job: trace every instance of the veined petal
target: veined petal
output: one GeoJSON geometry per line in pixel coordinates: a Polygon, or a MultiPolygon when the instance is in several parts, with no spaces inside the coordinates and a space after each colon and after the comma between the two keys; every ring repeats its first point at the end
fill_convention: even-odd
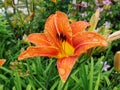
{"type": "Polygon", "coordinates": [[[107,46],[108,44],[108,43],[105,38],[98,34],[94,32],[81,32],[83,33],[79,33],[73,36],[73,42],[75,49],[75,55],[79,55],[85,52],[89,49],[93,47],[100,46],[107,46]]]}
{"type": "Polygon", "coordinates": [[[73,35],[79,32],[81,32],[85,30],[86,28],[86,27],[90,26],[90,24],[84,21],[80,21],[76,22],[73,22],[71,25],[73,35]]]}
{"type": "Polygon", "coordinates": [[[58,49],[56,47],[50,46],[45,47],[47,46],[41,46],[37,47],[33,46],[29,46],[31,47],[28,47],[26,51],[23,52],[19,55],[18,60],[20,60],[32,57],[39,56],[43,56],[56,57],[58,54],[58,49]]]}
{"type": "Polygon", "coordinates": [[[58,59],[57,64],[57,68],[60,76],[63,82],[65,82],[67,79],[75,63],[77,59],[77,57],[75,56],[71,56],[69,57],[58,59]]]}
{"type": "Polygon", "coordinates": [[[0,59],[0,66],[2,66],[5,62],[7,60],[3,59],[0,59]]]}
{"type": "Polygon", "coordinates": [[[45,24],[45,27],[44,32],[49,42],[55,46],[57,45],[57,32],[55,27],[54,20],[55,15],[50,15],[52,16],[49,16],[45,24]]]}
{"type": "Polygon", "coordinates": [[[50,41],[49,43],[48,41],[45,34],[41,33],[32,33],[34,34],[30,34],[27,39],[28,39],[28,41],[39,46],[46,46],[50,45],[50,41]]]}
{"type": "Polygon", "coordinates": [[[71,43],[72,37],[72,30],[70,26],[68,18],[66,14],[62,12],[58,11],[57,11],[55,15],[54,20],[55,25],[58,35],[62,34],[65,35],[68,42],[71,43]]]}

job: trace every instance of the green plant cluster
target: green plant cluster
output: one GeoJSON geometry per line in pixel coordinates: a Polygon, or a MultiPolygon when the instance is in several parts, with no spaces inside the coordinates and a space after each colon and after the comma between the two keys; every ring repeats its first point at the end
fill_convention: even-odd
{"type": "MultiPolygon", "coordinates": [[[[58,74],[56,64],[56,59],[45,57],[40,57],[28,59],[24,61],[18,61],[17,59],[21,51],[22,52],[28,45],[29,47],[29,43],[24,41],[23,37],[24,33],[26,35],[37,32],[35,33],[43,32],[45,22],[48,17],[49,16],[57,11],[61,11],[66,13],[72,21],[73,20],[85,20],[89,22],[91,17],[95,12],[97,8],[99,8],[103,9],[100,14],[100,19],[98,24],[97,27],[103,26],[106,21],[110,23],[110,27],[111,33],[120,30],[120,4],[119,0],[109,0],[114,2],[107,7],[100,7],[96,5],[94,0],[77,0],[76,4],[73,4],[73,0],[56,0],[56,4],[50,0],[17,0],[20,1],[16,4],[11,5],[7,6],[4,2],[0,1],[0,7],[5,9],[5,15],[0,15],[0,59],[4,58],[5,60],[6,58],[6,63],[1,67],[0,68],[0,90],[120,90],[120,73],[118,73],[114,70],[113,65],[114,55],[116,51],[120,50],[120,41],[119,39],[112,42],[106,50],[98,54],[96,54],[87,59],[86,61],[81,64],[81,62],[85,60],[86,59],[86,55],[81,56],[74,67],[72,72],[69,78],[66,83],[62,83],[58,74]],[[105,60],[110,66],[107,71],[102,70],[105,66],[105,60]],[[19,8],[27,8],[27,14],[24,14],[21,10],[20,12],[19,8]],[[84,7],[80,4],[83,2],[89,3],[87,7],[84,7]],[[10,13],[6,10],[10,7],[12,7],[14,12],[10,13]],[[28,16],[32,13],[34,13],[34,15],[30,17],[28,16]],[[19,2],[22,2],[23,7],[21,7],[19,2]],[[84,12],[84,15],[86,11],[86,15],[81,16],[84,12]]],[[[3,0],[6,1],[8,0],[3,0]]]]}

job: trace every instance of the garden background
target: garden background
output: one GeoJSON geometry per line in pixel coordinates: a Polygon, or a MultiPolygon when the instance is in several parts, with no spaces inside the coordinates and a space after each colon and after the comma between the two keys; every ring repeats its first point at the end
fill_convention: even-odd
{"type": "MultiPolygon", "coordinates": [[[[67,82],[63,83],[60,78],[56,66],[56,59],[47,57],[37,57],[26,59],[27,60],[18,61],[18,57],[27,47],[31,45],[26,39],[27,35],[34,33],[39,33],[43,32],[46,19],[52,14],[53,14],[57,11],[62,11],[68,15],[69,20],[84,21],[90,22],[92,16],[96,11],[99,7],[100,12],[100,16],[96,27],[94,31],[96,32],[101,29],[100,33],[106,38],[113,33],[120,30],[120,0],[0,0],[0,59],[5,59],[6,61],[3,66],[0,67],[0,90],[120,90],[120,75],[119,71],[116,71],[114,67],[114,57],[117,51],[120,51],[120,39],[116,39],[111,41],[106,49],[101,50],[98,47],[95,51],[97,52],[89,52],[93,54],[89,56],[85,62],[81,63],[86,58],[86,54],[83,54],[78,60],[71,73],[69,78],[68,78],[67,82]]],[[[119,57],[119,69],[120,67],[120,55],[119,57]]]]}

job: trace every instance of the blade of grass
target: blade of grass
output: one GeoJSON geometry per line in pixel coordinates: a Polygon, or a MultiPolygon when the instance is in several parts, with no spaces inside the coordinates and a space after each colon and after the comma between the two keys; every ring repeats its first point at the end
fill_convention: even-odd
{"type": "MultiPolygon", "coordinates": [[[[2,79],[6,81],[9,81],[9,77],[8,79],[5,75],[0,74],[0,79],[2,79]]],[[[0,90],[1,90],[1,89],[0,88],[0,90]]]]}
{"type": "Polygon", "coordinates": [[[93,90],[93,77],[94,67],[93,58],[91,58],[91,64],[90,71],[90,75],[89,79],[90,77],[89,86],[89,90],[93,90]]]}
{"type": "Polygon", "coordinates": [[[31,90],[32,88],[32,87],[29,83],[26,88],[26,90],[31,90]]]}
{"type": "Polygon", "coordinates": [[[15,72],[15,76],[14,81],[16,89],[17,90],[22,90],[21,81],[19,76],[17,72],[15,72]]]}
{"type": "Polygon", "coordinates": [[[67,85],[65,84],[67,83],[63,83],[60,79],[59,84],[57,90],[64,90],[63,86],[65,85],[63,84],[67,85]]]}
{"type": "Polygon", "coordinates": [[[43,90],[47,90],[45,86],[33,75],[30,62],[27,60],[26,63],[27,61],[28,68],[31,72],[30,75],[31,79],[39,85],[37,86],[41,86],[43,90]]]}
{"type": "Polygon", "coordinates": [[[71,73],[71,77],[77,84],[79,81],[79,80],[77,76],[76,77],[76,73],[78,73],[79,69],[77,69],[72,75],[71,73]]]}
{"type": "Polygon", "coordinates": [[[0,90],[3,90],[4,85],[0,85],[0,90]]]}
{"type": "Polygon", "coordinates": [[[4,70],[4,71],[9,73],[12,74],[14,73],[10,70],[4,67],[0,67],[0,69],[4,70]]]}
{"type": "Polygon", "coordinates": [[[98,90],[100,81],[100,72],[99,72],[96,83],[94,90],[98,90]]]}
{"type": "Polygon", "coordinates": [[[84,62],[81,67],[82,69],[82,73],[83,75],[81,77],[82,83],[83,81],[83,86],[84,90],[88,90],[88,83],[86,71],[84,62]]]}
{"type": "Polygon", "coordinates": [[[47,73],[49,70],[51,66],[54,61],[55,60],[50,59],[50,63],[49,64],[44,72],[45,75],[47,75],[47,73]]]}
{"type": "Polygon", "coordinates": [[[55,90],[55,89],[57,86],[59,82],[57,81],[59,80],[55,81],[55,82],[50,89],[51,90],[55,90]]]}
{"type": "Polygon", "coordinates": [[[64,90],[68,90],[68,81],[65,86],[64,90]]]}

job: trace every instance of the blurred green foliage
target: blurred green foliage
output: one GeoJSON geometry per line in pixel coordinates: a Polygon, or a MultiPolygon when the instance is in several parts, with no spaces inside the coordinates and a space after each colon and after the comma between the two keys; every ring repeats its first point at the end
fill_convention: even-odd
{"type": "Polygon", "coordinates": [[[3,10],[4,15],[0,15],[0,59],[4,58],[7,60],[3,67],[0,67],[0,90],[120,90],[120,74],[115,72],[113,68],[113,63],[114,55],[116,51],[120,50],[120,42],[119,40],[113,41],[109,47],[105,51],[100,53],[96,55],[94,55],[81,65],[80,63],[85,60],[85,55],[82,56],[78,61],[73,69],[72,73],[70,77],[67,82],[68,83],[63,84],[60,80],[57,70],[56,65],[56,59],[52,59],[47,57],[34,58],[28,59],[25,61],[21,61],[21,62],[17,60],[18,56],[22,50],[24,50],[29,44],[24,42],[23,37],[24,34],[36,33],[43,32],[45,23],[47,18],[52,14],[53,14],[57,11],[61,11],[66,13],[68,15],[69,19],[76,20],[85,20],[89,22],[91,17],[98,7],[99,8],[101,9],[100,18],[96,29],[102,26],[106,26],[104,22],[109,22],[110,24],[109,29],[113,32],[120,30],[120,4],[119,0],[109,0],[113,2],[110,5],[106,6],[102,4],[101,6],[97,5],[95,1],[93,0],[77,0],[76,4],[73,4],[73,0],[59,0],[55,3],[51,2],[51,0],[17,0],[20,2],[15,3],[14,1],[12,6],[5,6],[8,5],[1,1],[0,6],[3,10]],[[105,62],[106,60],[110,66],[110,67],[107,72],[103,71],[104,64],[101,64],[101,62],[105,62]],[[8,10],[9,7],[13,8],[13,12],[11,14],[8,10]],[[19,9],[23,9],[26,8],[26,13],[25,13],[19,9]]]}

